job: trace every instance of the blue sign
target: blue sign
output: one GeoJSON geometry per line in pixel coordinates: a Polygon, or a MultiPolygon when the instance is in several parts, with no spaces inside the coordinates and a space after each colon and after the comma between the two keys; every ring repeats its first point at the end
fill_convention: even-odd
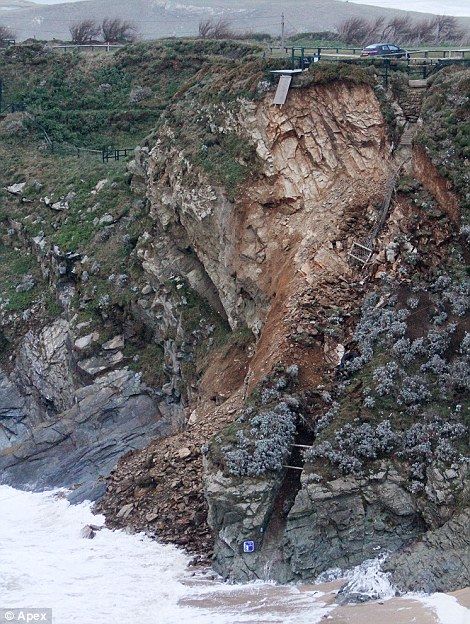
{"type": "Polygon", "coordinates": [[[255,542],[250,540],[248,540],[243,542],[243,552],[246,553],[253,553],[255,550],[255,542]]]}

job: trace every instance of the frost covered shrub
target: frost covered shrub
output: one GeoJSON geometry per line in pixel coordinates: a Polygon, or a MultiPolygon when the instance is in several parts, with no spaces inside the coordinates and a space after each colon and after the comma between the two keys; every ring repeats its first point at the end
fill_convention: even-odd
{"type": "Polygon", "coordinates": [[[444,311],[440,311],[439,313],[435,315],[433,319],[433,323],[436,325],[442,325],[448,318],[448,314],[444,311]]]}
{"type": "Polygon", "coordinates": [[[413,310],[417,308],[419,304],[419,297],[412,295],[407,300],[407,304],[410,309],[413,310]]]}
{"type": "Polygon", "coordinates": [[[428,388],[426,379],[424,377],[417,375],[403,378],[398,400],[398,403],[407,405],[407,406],[423,404],[427,402],[432,396],[430,391],[428,388]]]}
{"type": "Polygon", "coordinates": [[[463,236],[467,243],[470,243],[470,225],[468,224],[466,224],[462,226],[460,230],[460,235],[463,236]]]}
{"type": "Polygon", "coordinates": [[[278,390],[282,390],[286,388],[288,384],[288,383],[287,379],[283,376],[281,376],[276,380],[275,384],[275,388],[278,390]]]}
{"type": "Polygon", "coordinates": [[[403,435],[399,455],[411,462],[411,476],[415,479],[424,480],[426,467],[437,460],[447,463],[451,463],[459,458],[459,453],[452,442],[461,439],[466,433],[467,429],[462,423],[444,420],[439,418],[434,418],[426,421],[414,423],[403,435]]]}
{"type": "Polygon", "coordinates": [[[373,379],[376,385],[376,391],[379,396],[384,396],[390,394],[395,387],[395,383],[399,369],[399,368],[396,362],[392,361],[381,367],[376,368],[373,373],[373,379]]]}
{"type": "Polygon", "coordinates": [[[442,387],[445,383],[448,389],[449,388],[453,390],[462,391],[470,390],[470,365],[468,359],[465,360],[461,359],[457,359],[450,365],[448,374],[443,376],[441,383],[442,387]]]}
{"type": "Polygon", "coordinates": [[[411,341],[407,338],[401,338],[396,341],[392,348],[392,351],[395,356],[402,358],[406,356],[410,351],[411,345],[411,341]]]}
{"type": "Polygon", "coordinates": [[[386,334],[387,338],[391,339],[404,336],[407,330],[407,326],[406,322],[398,320],[391,322],[388,330],[386,334]]]}
{"type": "Polygon", "coordinates": [[[236,434],[236,442],[234,446],[222,448],[229,472],[237,476],[259,476],[268,471],[276,471],[281,469],[290,452],[296,429],[297,413],[285,402],[281,402],[275,408],[262,410],[249,419],[249,429],[241,429],[236,434]]]}
{"type": "Polygon", "coordinates": [[[261,392],[260,398],[263,405],[266,405],[273,401],[278,400],[281,396],[279,392],[273,388],[264,388],[261,392]]]}
{"type": "Polygon", "coordinates": [[[432,292],[438,292],[436,293],[442,292],[449,287],[452,281],[450,277],[447,275],[440,275],[430,286],[431,293],[432,292]]]}
{"type": "Polygon", "coordinates": [[[394,431],[389,420],[384,420],[375,427],[368,423],[357,425],[348,424],[336,432],[332,440],[319,442],[303,454],[307,463],[313,463],[318,459],[327,461],[343,474],[363,475],[367,462],[394,454],[408,462],[409,476],[414,486],[414,492],[421,489],[417,484],[426,479],[426,467],[437,460],[449,464],[462,459],[454,443],[465,435],[467,429],[462,423],[435,418],[415,423],[404,431],[394,431]]]}
{"type": "MultiPolygon", "coordinates": [[[[354,333],[354,337],[360,352],[359,356],[347,362],[345,366],[346,372],[352,374],[358,371],[372,359],[377,343],[384,342],[390,346],[397,345],[395,351],[397,355],[404,356],[405,352],[410,343],[404,337],[407,330],[407,320],[411,313],[407,308],[395,309],[397,300],[396,296],[389,296],[386,305],[376,292],[366,298],[362,306],[361,317],[354,333]]],[[[415,298],[417,306],[420,298],[415,298]]]]}
{"type": "Polygon", "coordinates": [[[470,333],[466,332],[465,333],[465,334],[460,345],[460,349],[459,350],[462,355],[470,356],[470,333]]]}
{"type": "Polygon", "coordinates": [[[316,444],[304,454],[305,460],[311,462],[317,459],[326,459],[332,464],[338,467],[343,474],[360,474],[362,470],[364,461],[377,459],[378,457],[390,452],[399,442],[400,438],[392,429],[389,421],[385,420],[375,427],[367,423],[356,426],[348,424],[336,432],[332,442],[327,441],[316,444]]]}
{"type": "Polygon", "coordinates": [[[468,310],[470,305],[470,281],[468,279],[460,283],[456,284],[451,288],[447,290],[443,293],[443,299],[449,302],[453,313],[458,316],[464,316],[468,310]]]}
{"type": "Polygon", "coordinates": [[[448,368],[447,363],[440,355],[434,354],[428,361],[421,365],[420,370],[421,373],[433,373],[437,375],[441,375],[446,372],[448,368]]]}
{"type": "Polygon", "coordinates": [[[374,397],[373,397],[369,395],[365,397],[363,402],[363,406],[367,408],[372,408],[374,407],[376,402],[374,398],[374,397]]]}
{"type": "Polygon", "coordinates": [[[340,406],[338,402],[333,402],[332,406],[318,419],[315,425],[315,431],[317,434],[324,429],[335,419],[339,412],[339,408],[340,406]]]}
{"type": "Polygon", "coordinates": [[[430,329],[426,337],[426,343],[427,351],[431,354],[441,354],[445,352],[449,346],[452,332],[454,332],[456,328],[455,324],[450,324],[445,328],[439,330],[435,329],[430,329]]]}
{"type": "Polygon", "coordinates": [[[293,381],[297,381],[299,373],[299,368],[297,364],[288,365],[285,371],[287,376],[293,381]]]}

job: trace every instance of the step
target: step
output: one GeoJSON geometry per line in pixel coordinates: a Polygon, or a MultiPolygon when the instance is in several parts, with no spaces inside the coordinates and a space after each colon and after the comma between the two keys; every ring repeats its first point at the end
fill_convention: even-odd
{"type": "Polygon", "coordinates": [[[410,79],[408,83],[408,86],[413,89],[426,89],[428,85],[428,83],[427,79],[410,79]]]}

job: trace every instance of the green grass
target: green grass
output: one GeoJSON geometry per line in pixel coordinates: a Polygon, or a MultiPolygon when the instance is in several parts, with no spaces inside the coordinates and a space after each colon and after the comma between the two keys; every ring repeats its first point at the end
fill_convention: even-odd
{"type": "Polygon", "coordinates": [[[234,199],[238,188],[249,176],[259,168],[254,147],[241,137],[233,133],[221,135],[216,142],[209,141],[201,145],[199,152],[194,159],[195,164],[201,166],[211,180],[224,187],[227,192],[229,199],[234,199]]]}
{"type": "Polygon", "coordinates": [[[227,64],[261,51],[259,47],[236,42],[190,41],[164,40],[159,42],[134,44],[105,57],[83,56],[76,54],[57,54],[34,44],[0,52],[5,103],[23,102],[27,111],[35,116],[35,124],[40,124],[56,142],[68,142],[78,146],[100,149],[104,146],[133,147],[141,141],[156,124],[169,103],[187,81],[193,79],[204,67],[208,68],[215,61],[227,64]],[[151,88],[152,96],[141,102],[131,102],[129,95],[136,85],[151,88]]]}
{"type": "Polygon", "coordinates": [[[470,223],[470,181],[468,173],[468,160],[470,156],[470,106],[468,96],[470,92],[470,69],[461,69],[449,68],[440,72],[435,77],[424,102],[422,115],[424,124],[417,136],[417,141],[424,146],[428,154],[443,176],[447,178],[452,184],[453,188],[460,198],[464,222],[470,223]]]}
{"type": "Polygon", "coordinates": [[[130,368],[137,372],[141,372],[143,380],[151,387],[159,388],[168,380],[165,374],[164,361],[164,349],[160,344],[150,343],[141,347],[134,345],[128,345],[123,353],[128,357],[138,356],[138,361],[131,363],[130,368]]]}
{"type": "Polygon", "coordinates": [[[6,310],[12,312],[19,312],[28,309],[39,296],[41,292],[39,284],[41,277],[38,264],[32,255],[26,255],[23,250],[16,249],[0,244],[0,297],[6,304],[6,310]],[[27,292],[16,292],[16,288],[26,274],[32,274],[37,284],[33,289],[27,292]]]}

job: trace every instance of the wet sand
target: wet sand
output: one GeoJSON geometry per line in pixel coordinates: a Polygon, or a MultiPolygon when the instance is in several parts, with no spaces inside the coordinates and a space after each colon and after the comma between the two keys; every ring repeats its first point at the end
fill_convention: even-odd
{"type": "Polygon", "coordinates": [[[331,616],[327,616],[321,620],[330,624],[432,624],[439,624],[439,620],[436,614],[416,600],[401,598],[393,598],[383,602],[374,602],[361,605],[351,605],[337,608],[332,612],[331,616]]]}
{"type": "Polygon", "coordinates": [[[335,602],[336,596],[344,581],[338,581],[318,585],[288,586],[263,585],[227,586],[225,591],[220,584],[201,579],[194,582],[193,588],[199,590],[193,596],[184,598],[179,602],[183,606],[195,607],[213,614],[213,623],[217,624],[217,613],[224,622],[229,615],[231,624],[243,624],[254,622],[258,624],[269,624],[296,621],[302,624],[370,624],[470,624],[470,588],[450,594],[464,607],[468,608],[468,613],[460,609],[457,618],[451,616],[444,620],[440,620],[432,605],[425,604],[413,596],[397,597],[386,600],[373,601],[363,604],[338,606],[335,602]]]}

